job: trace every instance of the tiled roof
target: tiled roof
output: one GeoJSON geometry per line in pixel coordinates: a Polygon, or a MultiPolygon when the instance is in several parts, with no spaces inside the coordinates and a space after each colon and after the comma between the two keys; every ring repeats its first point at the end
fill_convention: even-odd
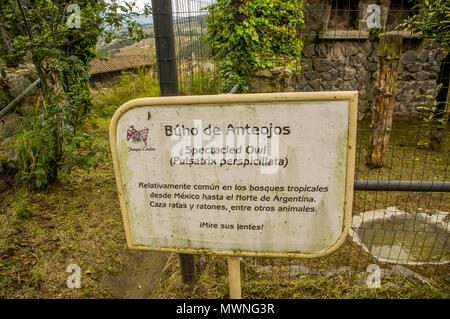
{"type": "Polygon", "coordinates": [[[117,56],[111,57],[106,61],[95,59],[91,61],[90,73],[91,75],[105,73],[136,68],[138,67],[151,66],[153,63],[151,59],[147,56],[131,55],[126,55],[122,56],[117,56]]]}

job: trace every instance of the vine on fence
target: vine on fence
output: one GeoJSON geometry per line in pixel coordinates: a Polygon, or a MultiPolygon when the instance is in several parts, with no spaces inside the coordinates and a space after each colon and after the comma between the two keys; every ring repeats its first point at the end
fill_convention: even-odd
{"type": "Polygon", "coordinates": [[[303,13],[303,0],[262,0],[258,1],[238,0],[219,0],[214,4],[208,7],[206,42],[210,44],[213,54],[217,60],[220,81],[219,92],[228,92],[234,84],[240,84],[242,92],[247,92],[249,85],[248,79],[255,71],[281,66],[290,68],[294,74],[298,74],[300,70],[300,56],[303,45],[301,38],[301,33],[304,26],[303,13]]]}

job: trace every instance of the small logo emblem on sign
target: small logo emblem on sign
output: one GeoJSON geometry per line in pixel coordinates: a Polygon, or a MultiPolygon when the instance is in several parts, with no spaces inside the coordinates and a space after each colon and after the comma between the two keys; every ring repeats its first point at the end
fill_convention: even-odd
{"type": "Polygon", "coordinates": [[[147,147],[147,142],[149,129],[146,128],[138,131],[138,130],[135,129],[133,125],[132,125],[128,128],[127,133],[127,141],[131,139],[134,143],[144,142],[144,143],[147,147]]]}

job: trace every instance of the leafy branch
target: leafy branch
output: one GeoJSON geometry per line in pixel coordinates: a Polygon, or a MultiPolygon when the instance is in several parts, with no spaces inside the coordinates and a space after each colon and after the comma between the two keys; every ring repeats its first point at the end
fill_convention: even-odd
{"type": "MultiPolygon", "coordinates": [[[[41,90],[30,125],[17,139],[17,148],[22,166],[22,178],[29,186],[39,188],[46,187],[55,181],[59,170],[64,169],[69,172],[73,167],[88,169],[94,166],[100,159],[99,153],[105,152],[99,140],[94,137],[95,132],[85,125],[91,113],[92,107],[89,89],[89,73],[90,61],[96,57],[96,44],[100,38],[106,36],[110,39],[117,30],[125,27],[130,37],[138,41],[144,37],[142,27],[132,19],[137,13],[133,12],[135,1],[105,0],[101,1],[91,0],[36,0],[32,1],[22,0],[1,0],[0,19],[4,31],[12,41],[8,51],[19,56],[30,55],[41,82],[41,90]],[[78,4],[81,25],[74,27],[68,25],[67,7],[71,4],[78,4]]],[[[150,13],[147,6],[146,14],[150,13]]]]}
{"type": "Polygon", "coordinates": [[[296,75],[300,70],[300,55],[303,45],[300,35],[301,31],[304,26],[302,1],[294,0],[261,0],[257,1],[241,0],[219,0],[214,4],[208,7],[209,13],[207,17],[207,32],[205,40],[211,47],[213,53],[218,62],[218,70],[221,80],[219,92],[228,92],[234,84],[240,84],[242,92],[246,92],[249,86],[248,79],[255,71],[281,66],[285,66],[291,69],[296,75]]]}

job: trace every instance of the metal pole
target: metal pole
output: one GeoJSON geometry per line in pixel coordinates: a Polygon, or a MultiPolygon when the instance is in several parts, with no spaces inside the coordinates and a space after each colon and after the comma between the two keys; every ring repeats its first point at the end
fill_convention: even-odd
{"type": "Polygon", "coordinates": [[[366,180],[355,180],[354,183],[354,191],[396,191],[419,192],[450,192],[450,182],[434,181],[388,181],[366,180]]]}
{"type": "MultiPolygon", "coordinates": [[[[156,49],[156,53],[160,91],[161,96],[179,96],[177,64],[176,59],[175,43],[171,0],[152,0],[153,19],[155,39],[156,49]]],[[[188,254],[179,254],[179,258],[182,281],[186,284],[191,284],[196,282],[196,271],[194,255],[188,254]]]]}
{"type": "Polygon", "coordinates": [[[10,102],[7,106],[0,110],[0,119],[2,118],[16,106],[21,100],[39,84],[41,80],[39,78],[35,81],[29,86],[20,94],[10,102]]]}

